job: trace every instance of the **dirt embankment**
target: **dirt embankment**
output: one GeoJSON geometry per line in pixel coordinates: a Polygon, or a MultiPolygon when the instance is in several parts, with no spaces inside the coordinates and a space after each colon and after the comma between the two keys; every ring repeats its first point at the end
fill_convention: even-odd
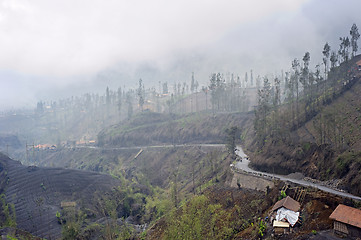
{"type": "Polygon", "coordinates": [[[104,194],[111,192],[114,187],[120,186],[120,182],[110,176],[93,172],[74,170],[55,168],[41,168],[33,166],[28,167],[21,165],[21,163],[10,159],[4,155],[0,155],[0,161],[2,166],[1,173],[1,182],[6,184],[4,191],[7,203],[11,204],[15,207],[17,228],[27,231],[36,236],[52,239],[56,239],[61,237],[62,226],[58,223],[57,213],[62,211],[61,204],[67,202],[77,209],[81,210],[89,216],[92,216],[89,223],[97,221],[103,216],[102,209],[99,208],[99,201],[104,194]]]}

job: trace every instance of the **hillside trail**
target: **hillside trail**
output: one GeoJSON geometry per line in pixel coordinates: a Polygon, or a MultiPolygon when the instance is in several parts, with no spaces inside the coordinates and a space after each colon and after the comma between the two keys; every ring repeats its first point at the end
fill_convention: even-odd
{"type": "Polygon", "coordinates": [[[275,178],[280,180],[283,181],[287,181],[295,183],[304,186],[309,187],[313,187],[332,194],[361,201],[361,197],[353,195],[349,193],[336,190],[320,184],[308,181],[301,179],[296,179],[289,176],[291,175],[285,175],[273,174],[265,172],[257,171],[250,168],[249,165],[250,161],[249,158],[244,152],[241,146],[237,146],[236,149],[236,153],[242,160],[243,161],[238,161],[235,165],[236,168],[245,172],[254,174],[262,176],[275,178]]]}

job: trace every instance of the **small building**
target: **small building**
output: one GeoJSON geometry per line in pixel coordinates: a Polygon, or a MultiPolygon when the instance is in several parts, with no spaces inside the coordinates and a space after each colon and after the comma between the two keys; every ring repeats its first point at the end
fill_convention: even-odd
{"type": "Polygon", "coordinates": [[[291,210],[295,212],[298,212],[300,209],[300,203],[295,200],[292,198],[288,196],[287,197],[282,199],[277,202],[276,202],[271,211],[273,212],[277,210],[282,207],[286,208],[287,209],[291,210]]]}
{"type": "Polygon", "coordinates": [[[288,196],[287,197],[282,199],[277,202],[276,202],[271,211],[271,219],[274,232],[277,235],[282,234],[286,234],[292,231],[292,227],[298,222],[299,218],[300,203],[288,196]]]}
{"type": "Polygon", "coordinates": [[[77,206],[76,202],[72,201],[62,201],[61,204],[61,208],[75,208],[77,206]]]}
{"type": "Polygon", "coordinates": [[[332,213],[329,218],[333,220],[334,222],[334,232],[337,234],[344,235],[350,237],[360,237],[361,235],[361,210],[354,208],[341,204],[340,203],[332,213]]]}

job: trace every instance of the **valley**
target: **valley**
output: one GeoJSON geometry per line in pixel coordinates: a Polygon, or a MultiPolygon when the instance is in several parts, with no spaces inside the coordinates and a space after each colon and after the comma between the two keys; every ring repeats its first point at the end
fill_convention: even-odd
{"type": "Polygon", "coordinates": [[[114,89],[104,86],[106,91],[37,102],[35,109],[16,109],[0,113],[0,232],[2,239],[72,239],[86,240],[105,239],[281,239],[340,239],[341,235],[355,240],[361,231],[361,209],[361,55],[357,55],[358,30],[355,23],[350,32],[352,51],[349,37],[340,37],[340,51],[332,50],[327,41],[322,51],[323,65],[317,64],[314,70],[310,68],[310,53],[306,51],[301,60],[294,58],[288,71],[261,76],[252,70],[243,77],[233,72],[212,72],[205,86],[199,86],[193,71],[189,82],[174,82],[173,90],[167,81],[159,81],[157,86],[146,86],[141,77],[134,89],[123,86],[114,89]],[[336,209],[346,209],[354,214],[346,214],[336,209]],[[347,218],[355,216],[355,222],[347,218]]]}

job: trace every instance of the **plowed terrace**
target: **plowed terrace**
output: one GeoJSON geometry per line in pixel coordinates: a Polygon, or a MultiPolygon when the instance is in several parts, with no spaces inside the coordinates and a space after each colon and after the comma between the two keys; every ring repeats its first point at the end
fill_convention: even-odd
{"type": "Polygon", "coordinates": [[[95,218],[92,221],[97,221],[101,216],[101,209],[98,208],[96,203],[100,196],[111,191],[113,187],[121,186],[119,181],[107,175],[93,172],[56,168],[46,168],[30,167],[24,166],[20,163],[0,154],[1,174],[1,181],[5,187],[6,201],[15,205],[17,227],[27,231],[36,236],[52,239],[56,239],[61,237],[61,226],[58,222],[56,215],[57,211],[61,212],[61,202],[75,202],[78,208],[86,209],[94,214],[95,218]]]}

